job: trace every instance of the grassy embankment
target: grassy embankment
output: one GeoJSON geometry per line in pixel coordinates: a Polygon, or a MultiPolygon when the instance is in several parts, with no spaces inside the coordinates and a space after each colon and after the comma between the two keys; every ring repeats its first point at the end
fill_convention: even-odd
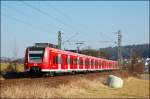
{"type": "Polygon", "coordinates": [[[8,63],[0,63],[0,79],[3,80],[4,78],[3,79],[2,74],[4,74],[10,72],[15,72],[13,71],[19,72],[23,72],[24,70],[24,65],[22,64],[17,64],[16,66],[16,70],[14,64],[8,63]]]}
{"type": "Polygon", "coordinates": [[[143,80],[131,77],[128,77],[130,78],[124,80],[124,84],[123,88],[117,89],[110,88],[107,86],[101,83],[100,78],[93,80],[93,81],[83,78],[76,79],[76,81],[72,81],[68,84],[63,85],[65,84],[60,85],[56,88],[45,86],[41,84],[31,84],[26,85],[23,83],[9,87],[6,87],[1,93],[1,97],[6,98],[149,98],[149,81],[147,80],[143,80]]]}
{"type": "MultiPolygon", "coordinates": [[[[14,70],[15,70],[15,68],[14,64],[6,63],[0,63],[0,72],[8,72],[14,70]]],[[[22,64],[17,64],[16,67],[16,71],[19,72],[23,72],[24,70],[24,65],[22,64]]]]}
{"type": "MultiPolygon", "coordinates": [[[[36,83],[32,84],[32,83],[27,85],[23,83],[19,83],[18,85],[10,86],[12,87],[7,86],[3,87],[6,89],[1,89],[1,98],[61,98],[59,97],[68,98],[149,98],[149,80],[143,80],[131,77],[127,78],[129,79],[124,79],[124,84],[123,88],[117,89],[110,88],[102,83],[100,79],[101,78],[98,78],[92,81],[88,79],[84,78],[79,78],[73,81],[72,81],[68,84],[63,85],[65,84],[60,85],[56,88],[51,87],[42,85],[40,82],[40,84],[36,83]]],[[[2,62],[1,65],[1,72],[6,72],[10,68],[8,63],[3,64],[2,62]]],[[[16,68],[16,69],[18,72],[22,72],[23,70],[23,65],[18,64],[16,68]]]]}

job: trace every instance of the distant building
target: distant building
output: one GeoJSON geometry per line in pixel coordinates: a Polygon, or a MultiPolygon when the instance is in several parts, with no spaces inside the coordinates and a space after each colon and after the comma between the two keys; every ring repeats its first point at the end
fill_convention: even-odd
{"type": "Polygon", "coordinates": [[[146,58],[145,65],[145,72],[149,72],[150,68],[150,58],[146,58]]]}

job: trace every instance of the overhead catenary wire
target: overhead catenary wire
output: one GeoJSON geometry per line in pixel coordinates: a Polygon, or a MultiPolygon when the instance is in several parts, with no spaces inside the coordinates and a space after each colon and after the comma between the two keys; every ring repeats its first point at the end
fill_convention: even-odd
{"type": "Polygon", "coordinates": [[[79,34],[80,33],[75,33],[75,34],[71,36],[71,37],[66,40],[62,42],[62,45],[67,42],[70,42],[70,38],[71,39],[79,34]]]}
{"type": "MultiPolygon", "coordinates": [[[[76,29],[78,28],[74,27],[71,27],[73,26],[69,25],[66,23],[53,16],[48,13],[44,11],[39,8],[36,7],[32,5],[27,3],[27,2],[22,1],[23,4],[35,10],[44,15],[48,17],[52,17],[51,18],[59,23],[63,24],[63,25],[68,27],[74,30],[78,31],[80,31],[76,29]]],[[[62,13],[64,17],[65,16],[66,18],[65,13],[64,15],[61,11],[61,15],[62,13]]],[[[56,10],[59,12],[60,12],[58,9],[56,10]]],[[[72,37],[71,36],[71,38],[72,38],[72,37]]],[[[68,41],[68,40],[67,39],[67,41],[68,41]]]]}
{"type": "Polygon", "coordinates": [[[57,18],[42,10],[34,6],[27,3],[23,1],[22,2],[23,4],[35,10],[44,15],[48,17],[51,17],[53,20],[58,22],[59,23],[64,25],[65,26],[70,28],[71,29],[76,30],[76,28],[75,28],[70,25],[69,25],[66,23],[57,18]]]}
{"type": "Polygon", "coordinates": [[[67,18],[68,21],[68,18],[70,22],[71,19],[67,14],[63,12],[59,9],[53,6],[49,3],[51,7],[50,8],[54,9],[54,10],[66,18],[67,18]]]}
{"type": "MultiPolygon", "coordinates": [[[[72,18],[67,15],[67,14],[63,12],[59,9],[55,7],[50,4],[51,5],[51,9],[52,8],[57,12],[66,18],[69,22],[73,22],[72,18]]],[[[85,27],[83,28],[88,29],[88,27],[87,26],[82,24],[78,23],[78,26],[80,24],[80,26],[85,27]]],[[[85,31],[85,30],[84,29],[84,31],[85,31]]]]}
{"type": "MultiPolygon", "coordinates": [[[[57,12],[63,16],[67,19],[67,21],[71,22],[72,26],[74,24],[72,19],[65,13],[63,12],[59,9],[55,7],[50,4],[52,6],[49,8],[52,8],[57,12]]],[[[69,42],[73,39],[72,38],[78,35],[75,34],[75,36],[72,36],[70,37],[71,39],[68,39],[63,42],[63,44],[67,43],[67,42],[71,43],[69,42]]],[[[86,27],[88,26],[78,23],[78,25],[81,24],[79,25],[85,28],[84,32],[85,31],[88,31],[86,30],[90,28],[86,27]]]]}
{"type": "MultiPolygon", "coordinates": [[[[68,25],[62,21],[55,17],[54,17],[48,13],[42,10],[41,9],[34,6],[23,1],[23,5],[24,4],[29,7],[41,13],[42,14],[43,14],[48,17],[50,17],[56,21],[68,27],[73,29],[74,31],[75,29],[75,28],[69,25],[68,25]]],[[[56,11],[60,12],[59,10],[56,11]]],[[[63,14],[64,16],[66,15],[64,14],[63,14]]],[[[76,35],[75,33],[75,35],[74,38],[76,35]]],[[[72,38],[74,37],[69,37],[72,38]]],[[[69,40],[64,40],[67,41],[69,40]]],[[[63,13],[61,13],[61,14],[62,14],[63,13]]]]}
{"type": "MultiPolygon", "coordinates": [[[[35,28],[33,25],[25,21],[19,19],[15,17],[9,15],[5,15],[5,16],[10,18],[11,19],[21,23],[23,23],[29,26],[30,24],[30,27],[34,27],[35,28]]],[[[68,39],[69,40],[64,40],[67,41],[68,41],[74,37],[77,36],[78,33],[75,33],[75,34],[68,39]]],[[[14,9],[16,12],[22,15],[17,9],[14,9]]],[[[27,16],[27,15],[23,13],[23,15],[27,16]]],[[[12,9],[12,8],[11,7],[11,9],[12,9]]],[[[63,42],[63,44],[64,44],[64,43],[63,42]]]]}
{"type": "Polygon", "coordinates": [[[117,42],[112,39],[112,38],[105,34],[101,32],[99,33],[107,37],[107,39],[108,39],[110,40],[106,40],[108,41],[116,43],[117,42]]]}
{"type": "MultiPolygon", "coordinates": [[[[43,14],[48,17],[50,17],[59,23],[63,24],[65,26],[69,27],[71,29],[76,30],[76,32],[79,31],[77,28],[67,24],[67,23],[64,22],[57,18],[42,10],[36,7],[25,2],[22,3],[29,7],[37,11],[42,14],[43,14]]],[[[86,27],[86,29],[87,29],[87,28],[86,27]]],[[[84,31],[83,30],[83,32],[84,32],[84,31]]]]}
{"type": "MultiPolygon", "coordinates": [[[[38,28],[32,24],[17,18],[13,16],[11,16],[7,14],[2,14],[2,16],[4,16],[10,19],[20,23],[24,24],[34,30],[38,30],[37,29],[41,31],[41,30],[38,26],[38,28]]],[[[43,31],[43,30],[42,29],[42,31],[43,31]]]]}
{"type": "MultiPolygon", "coordinates": [[[[8,7],[4,7],[8,9],[9,8],[19,14],[18,14],[27,17],[27,18],[31,16],[28,16],[28,15],[20,11],[14,7],[12,8],[11,6],[4,5],[8,7]]],[[[42,26],[43,29],[45,30],[44,27],[47,26],[46,24],[48,24],[49,26],[54,26],[50,24],[49,22],[46,22],[46,24],[44,24],[45,26],[42,26]]],[[[46,30],[46,31],[49,31],[49,30],[46,30]]],[[[26,22],[27,23],[27,22],[26,22]]],[[[39,28],[39,27],[38,27],[39,28]]],[[[40,28],[41,28],[41,27],[40,28]]]]}
{"type": "MultiPolygon", "coordinates": [[[[104,36],[107,37],[107,40],[101,41],[97,41],[100,43],[111,43],[116,45],[118,43],[112,39],[110,39],[112,38],[107,35],[101,32],[100,33],[102,38],[102,34],[104,38],[104,36]]],[[[104,39],[106,39],[105,37],[104,39]]]]}
{"type": "Polygon", "coordinates": [[[28,25],[30,25],[31,28],[32,26],[33,25],[25,21],[19,19],[13,16],[11,16],[7,14],[3,14],[1,15],[9,18],[9,19],[14,20],[21,23],[28,25]]]}

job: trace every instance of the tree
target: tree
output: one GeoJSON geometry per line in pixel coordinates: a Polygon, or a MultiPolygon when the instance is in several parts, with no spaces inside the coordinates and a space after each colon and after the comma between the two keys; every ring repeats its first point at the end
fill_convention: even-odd
{"type": "Polygon", "coordinates": [[[144,69],[144,64],[142,60],[141,59],[141,55],[140,57],[139,53],[135,52],[133,52],[131,62],[131,71],[133,71],[139,73],[143,73],[144,69]]]}
{"type": "Polygon", "coordinates": [[[141,59],[140,55],[138,54],[140,53],[134,52],[133,51],[131,62],[133,64],[137,63],[139,59],[141,59]]]}

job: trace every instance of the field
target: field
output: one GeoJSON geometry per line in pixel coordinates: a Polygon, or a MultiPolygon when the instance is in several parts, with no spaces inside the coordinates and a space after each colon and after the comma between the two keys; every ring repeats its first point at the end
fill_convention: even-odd
{"type": "MultiPolygon", "coordinates": [[[[130,74],[129,72],[125,71],[114,71],[109,73],[107,72],[101,72],[85,74],[69,75],[52,77],[40,78],[25,78],[1,80],[0,84],[1,90],[1,98],[149,98],[149,80],[146,80],[140,79],[130,74]],[[123,88],[117,89],[110,88],[106,85],[105,84],[107,78],[109,74],[112,74],[120,77],[124,79],[124,84],[123,88]]],[[[148,74],[145,76],[149,76],[148,74]]]]}
{"type": "MultiPolygon", "coordinates": [[[[5,72],[12,71],[14,68],[15,70],[15,68],[14,64],[6,63],[0,63],[0,72],[5,72]]],[[[24,71],[24,67],[23,64],[17,64],[16,67],[16,71],[19,72],[23,72],[24,71]]]]}

